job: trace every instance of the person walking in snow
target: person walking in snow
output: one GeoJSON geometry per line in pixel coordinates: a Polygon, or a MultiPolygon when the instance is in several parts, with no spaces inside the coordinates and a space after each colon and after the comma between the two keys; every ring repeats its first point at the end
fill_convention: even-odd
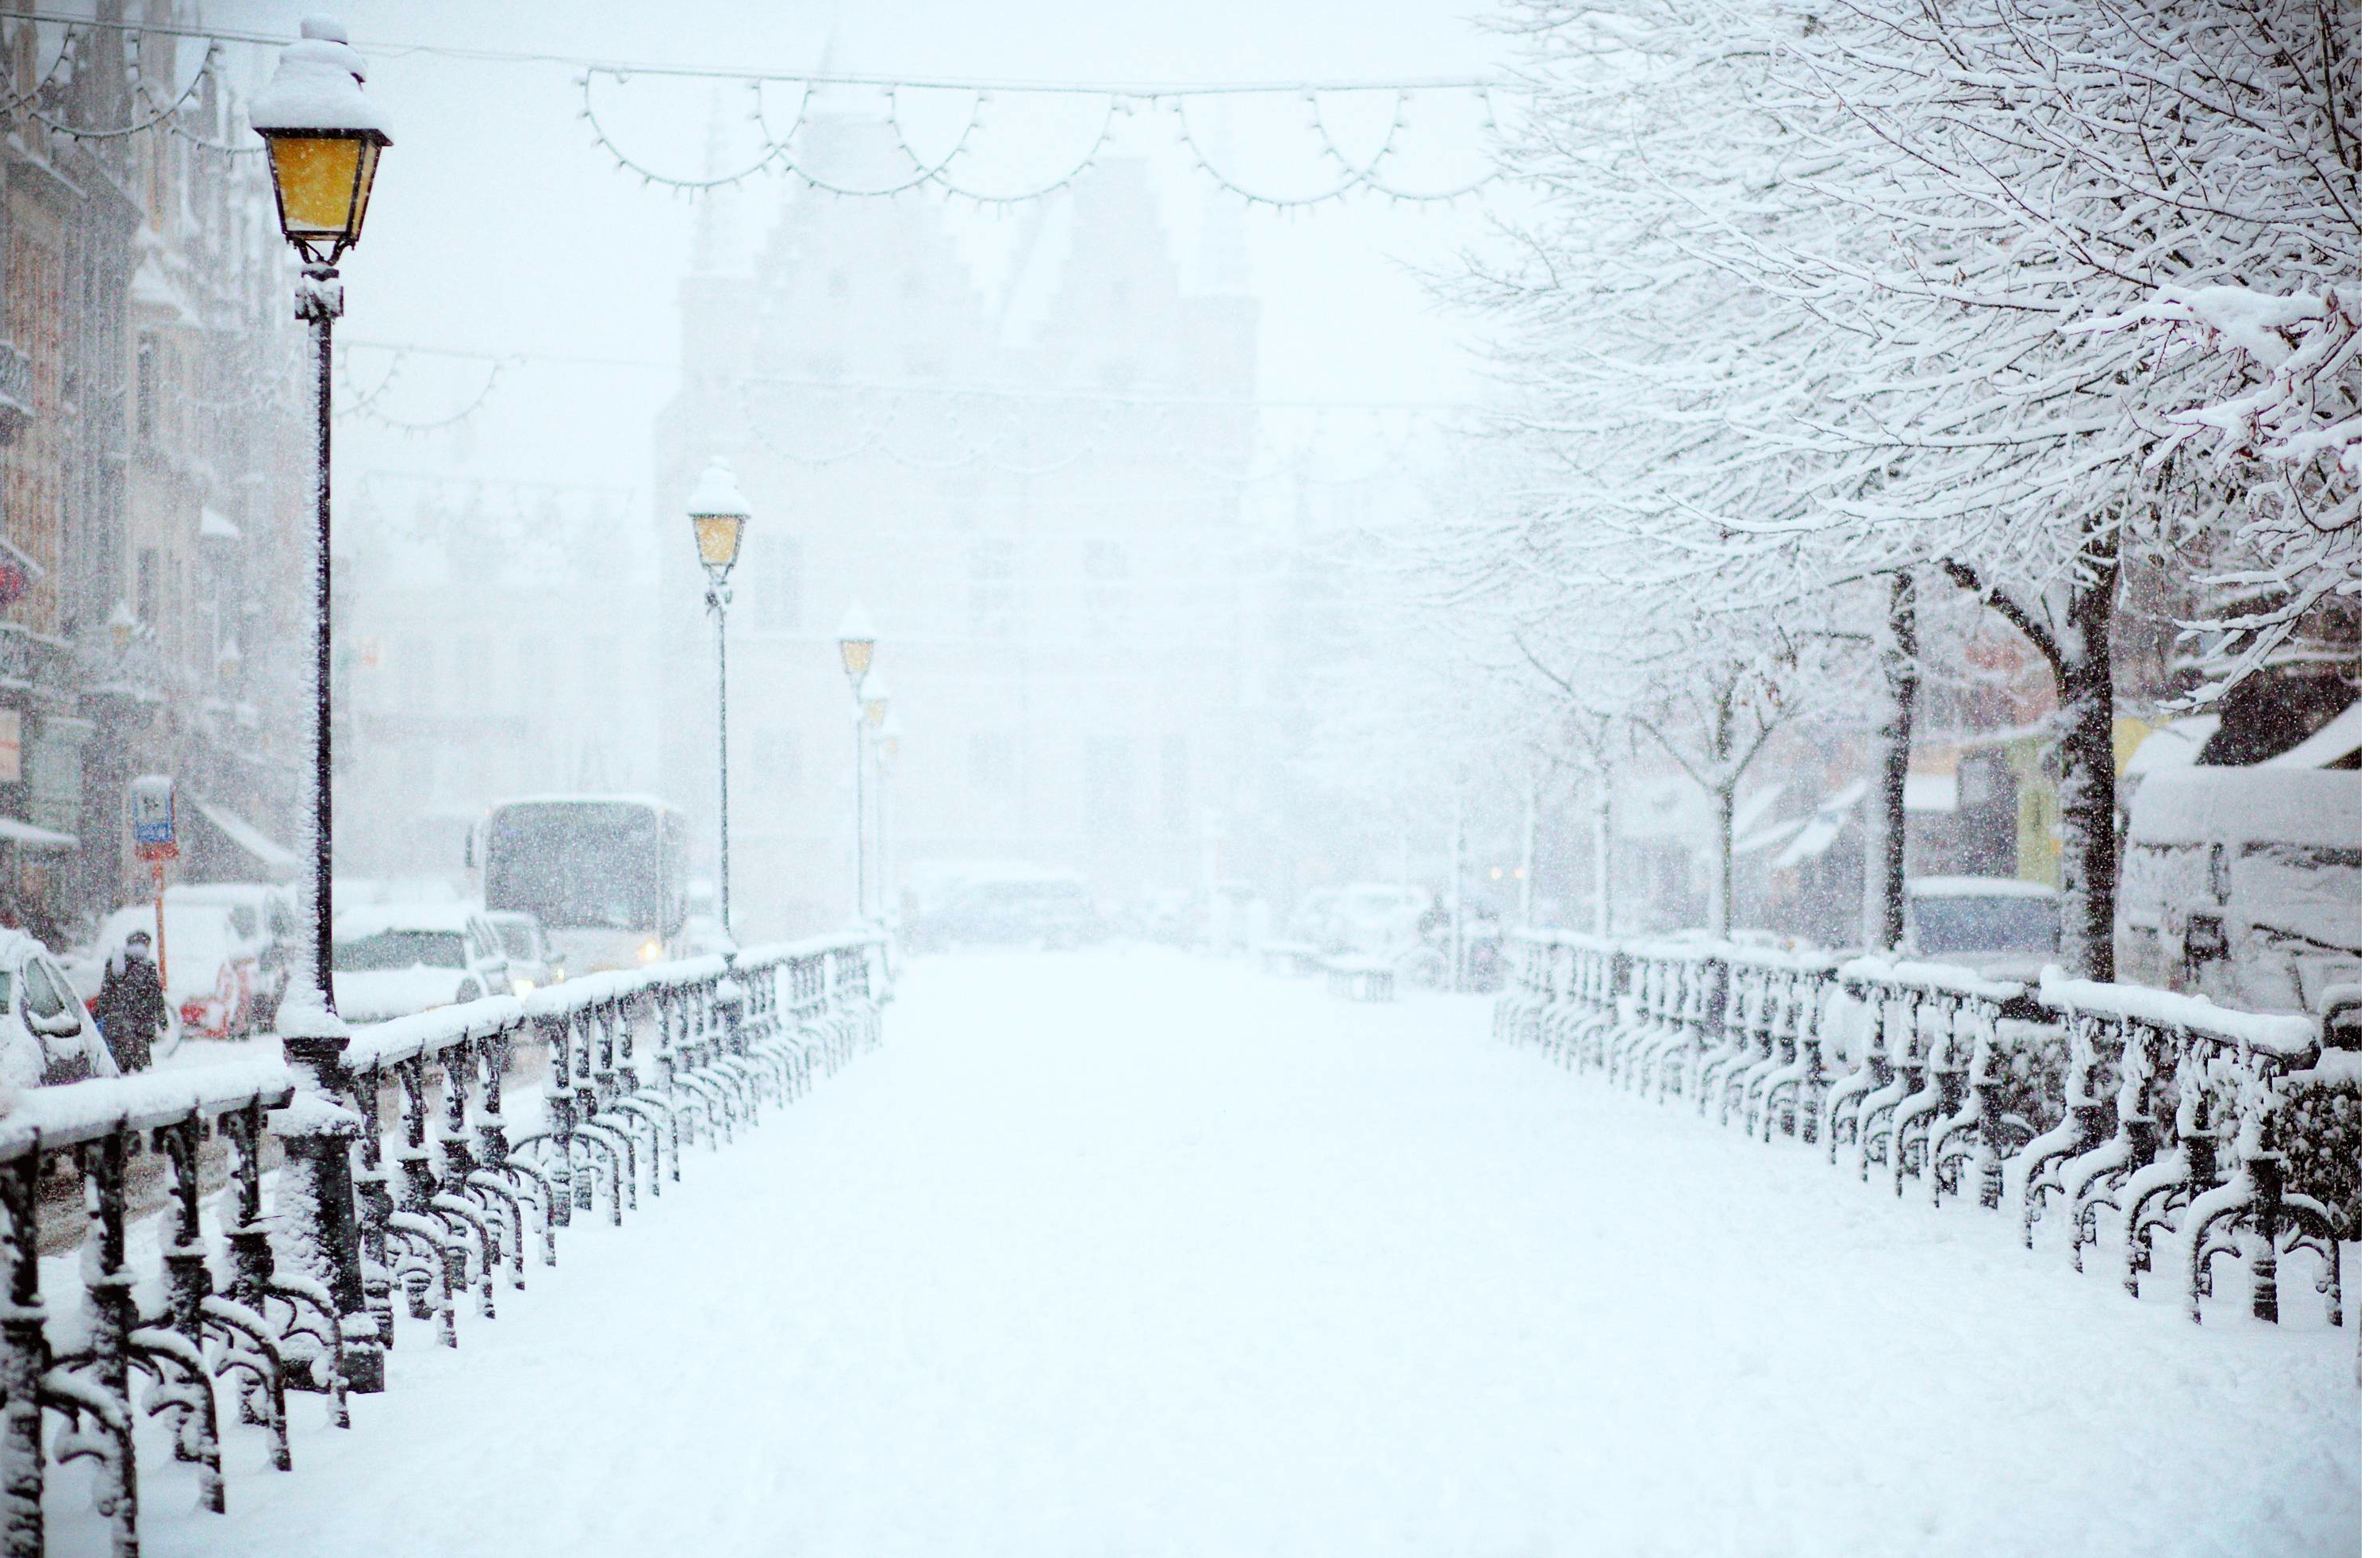
{"type": "Polygon", "coordinates": [[[102,1035],[120,1071],[128,1074],[149,1068],[153,1040],[167,1026],[168,1015],[160,976],[151,950],[150,934],[136,930],[109,959],[96,1009],[102,1035]]]}

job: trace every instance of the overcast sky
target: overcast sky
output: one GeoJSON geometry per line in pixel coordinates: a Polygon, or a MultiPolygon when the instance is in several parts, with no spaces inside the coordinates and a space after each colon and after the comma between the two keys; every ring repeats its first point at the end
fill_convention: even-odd
{"type": "MultiPolygon", "coordinates": [[[[650,0],[490,5],[484,0],[360,0],[341,13],[374,65],[370,89],[397,123],[364,242],[347,262],[349,339],[623,359],[653,368],[534,362],[508,376],[465,432],[407,438],[343,423],[342,477],[391,468],[645,486],[652,413],[667,394],[676,356],[675,289],[691,256],[695,205],[620,172],[591,144],[572,68],[561,64],[492,63],[388,49],[394,43],[540,51],[563,56],[792,69],[923,77],[1081,81],[1337,80],[1489,75],[1507,45],[1471,19],[1486,0],[1208,0],[1195,6],[1117,6],[1111,0],[880,0],[871,4],[654,4],[650,0]]],[[[1363,196],[1306,213],[1245,213],[1252,285],[1265,304],[1260,392],[1269,397],[1448,400],[1469,393],[1462,324],[1437,312],[1407,266],[1436,264],[1482,228],[1477,201],[1420,208],[1363,196]]],[[[636,149],[670,171],[700,172],[714,119],[726,163],[756,143],[738,86],[604,81],[604,103],[636,149]]],[[[976,166],[1022,182],[1062,171],[1083,148],[1090,108],[1011,97],[993,102],[976,166]]],[[[1295,100],[1201,110],[1200,126],[1271,189],[1309,189],[1319,175],[1295,100]]],[[[1414,182],[1449,184],[1477,168],[1481,105],[1443,94],[1413,107],[1414,182]]],[[[1122,128],[1120,152],[1148,154],[1180,245],[1192,244],[1212,189],[1174,143],[1175,127],[1147,115],[1122,128]]],[[[409,417],[431,417],[468,400],[482,371],[416,360],[384,403],[409,417]]],[[[959,210],[951,214],[988,285],[1018,223],[959,210]]],[[[783,181],[763,177],[733,197],[722,227],[749,245],[783,199],[783,181]]],[[[246,2],[209,8],[215,25],[289,33],[314,5],[246,2]]],[[[1353,152],[1376,135],[1386,101],[1351,103],[1341,124],[1353,152]]],[[[950,116],[947,103],[920,97],[904,106],[927,144],[950,116]]],[[[233,74],[252,89],[272,51],[244,48],[231,55],[233,74]]],[[[357,357],[358,377],[370,380],[375,359],[357,357]]]]}

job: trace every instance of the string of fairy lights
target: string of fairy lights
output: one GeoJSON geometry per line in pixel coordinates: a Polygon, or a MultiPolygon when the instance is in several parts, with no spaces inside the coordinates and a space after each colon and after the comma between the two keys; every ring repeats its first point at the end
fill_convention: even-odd
{"type": "MultiPolygon", "coordinates": [[[[1257,207],[1287,213],[1371,195],[1400,203],[1441,203],[1480,193],[1499,174],[1486,154],[1466,176],[1427,189],[1399,179],[1425,103],[1471,105],[1470,133],[1484,142],[1496,133],[1501,81],[1475,78],[1180,83],[999,80],[605,60],[440,43],[359,40],[366,55],[569,68],[593,149],[632,177],[692,196],[772,177],[840,197],[874,200],[923,191],[980,207],[1009,209],[1063,194],[1118,144],[1120,127],[1151,117],[1168,124],[1189,165],[1216,190],[1257,207]],[[613,117],[639,89],[676,79],[734,86],[746,95],[753,145],[698,175],[671,171],[632,146],[613,117]],[[1260,188],[1198,130],[1192,109],[1241,98],[1295,103],[1320,181],[1303,190],[1260,188]],[[1085,123],[1077,146],[1041,174],[1007,188],[986,182],[982,148],[1004,107],[1068,103],[1085,123]],[[882,176],[857,178],[812,152],[815,132],[831,115],[840,129],[868,120],[882,176]],[[904,108],[923,103],[960,110],[934,150],[922,145],[904,108]],[[1386,105],[1386,120],[1366,149],[1353,149],[1333,123],[1386,105]]],[[[1353,485],[1399,472],[1450,407],[1353,403],[1203,402],[1162,396],[957,384],[880,383],[751,374],[734,382],[734,398],[748,442],[789,464],[818,469],[873,458],[916,471],[990,470],[1023,478],[1056,474],[1123,440],[1209,481],[1234,486],[1278,480],[1353,485]],[[1326,470],[1318,450],[1365,443],[1374,458],[1354,472],[1326,470]]],[[[250,155],[225,62],[228,45],[285,45],[283,35],[197,24],[125,22],[33,9],[0,14],[0,29],[35,28],[39,56],[30,90],[0,89],[0,113],[68,140],[115,140],[162,131],[225,158],[250,155]],[[78,123],[67,116],[62,72],[110,38],[125,52],[128,110],[120,123],[78,123]],[[161,79],[143,67],[143,37],[200,43],[196,66],[161,79]]],[[[337,356],[338,417],[405,435],[430,435],[467,427],[530,364],[625,360],[477,352],[412,344],[343,342],[337,356]],[[433,359],[459,365],[466,382],[421,371],[433,359]]],[[[242,405],[274,391],[267,383],[240,387],[242,405]]]]}
{"type": "MultiPolygon", "coordinates": [[[[823,192],[876,199],[924,189],[984,207],[1006,209],[1063,193],[1116,145],[1119,126],[1151,113],[1169,119],[1187,163],[1216,189],[1255,206],[1282,211],[1308,209],[1367,194],[1399,203],[1436,203],[1477,194],[1500,176],[1484,152],[1468,173],[1430,188],[1400,179],[1425,103],[1468,106],[1466,130],[1484,143],[1497,133],[1497,98],[1522,90],[1506,79],[1461,77],[1326,81],[1123,82],[1012,80],[740,67],[600,59],[435,43],[363,42],[357,45],[368,55],[570,68],[592,146],[621,170],[650,184],[695,195],[763,177],[785,177],[823,192]],[[607,115],[636,90],[674,79],[733,85],[747,94],[756,142],[730,166],[696,173],[669,171],[632,146],[607,115]],[[1262,189],[1197,133],[1191,103],[1285,97],[1300,103],[1313,162],[1325,172],[1317,187],[1295,190],[1262,189]],[[973,169],[998,105],[1019,102],[1089,102],[1098,111],[1077,151],[1016,188],[994,188],[973,169]],[[880,177],[863,180],[824,167],[806,148],[821,111],[846,121],[856,113],[874,118],[894,164],[880,177]],[[904,102],[956,96],[965,100],[961,127],[938,152],[921,149],[904,113],[904,102]],[[1386,101],[1387,126],[1368,150],[1350,150],[1332,120],[1386,101]],[[795,103],[771,111],[771,94],[790,92],[795,103]]],[[[231,98],[221,63],[225,44],[285,44],[285,36],[210,26],[108,20],[34,9],[0,15],[0,23],[51,29],[56,45],[32,91],[0,92],[0,110],[73,140],[116,140],[163,128],[224,155],[254,154],[233,135],[218,139],[188,122],[190,107],[212,80],[223,103],[231,98]],[[129,64],[134,114],[117,125],[75,123],[45,104],[63,66],[101,35],[198,41],[205,46],[200,62],[182,87],[151,81],[136,57],[129,64]]]]}

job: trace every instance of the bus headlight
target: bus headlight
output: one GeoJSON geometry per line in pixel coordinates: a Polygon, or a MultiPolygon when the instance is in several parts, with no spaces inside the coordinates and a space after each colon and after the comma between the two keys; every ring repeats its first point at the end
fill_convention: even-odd
{"type": "Polygon", "coordinates": [[[638,951],[639,961],[651,962],[659,958],[662,950],[662,944],[656,940],[650,940],[641,945],[638,951]]]}
{"type": "Polygon", "coordinates": [[[517,997],[526,997],[533,993],[537,987],[535,981],[525,978],[516,978],[511,982],[513,993],[517,997]]]}

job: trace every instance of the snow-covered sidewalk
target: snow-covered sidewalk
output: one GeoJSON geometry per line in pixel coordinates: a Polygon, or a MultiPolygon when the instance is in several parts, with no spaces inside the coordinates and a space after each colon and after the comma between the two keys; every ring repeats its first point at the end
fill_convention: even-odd
{"type": "MultiPolygon", "coordinates": [[[[1810,1152],[1762,1147],[1492,1042],[1486,1000],[1422,997],[1366,1007],[1241,968],[1148,951],[916,962],[888,1018],[887,1045],[721,1153],[688,1153],[684,1182],[620,1227],[572,1227],[562,1258],[444,1353],[404,1321],[388,1394],[357,1400],[351,1432],[319,1428],[321,1402],[298,1398],[295,1473],[267,1473],[251,1430],[231,1435],[229,1516],[194,1515],[184,1472],[143,1477],[151,1553],[467,1555],[1318,1554],[2249,1554],[2352,1552],[2360,1506],[2357,1336],[2317,1327],[2299,1275],[2284,1329],[2252,1327],[2228,1293],[2205,1326],[2017,1247],[2013,1219],[1900,1202],[1810,1152]]],[[[98,1523],[79,1508],[57,1535],[97,1548],[98,1523]]]]}

